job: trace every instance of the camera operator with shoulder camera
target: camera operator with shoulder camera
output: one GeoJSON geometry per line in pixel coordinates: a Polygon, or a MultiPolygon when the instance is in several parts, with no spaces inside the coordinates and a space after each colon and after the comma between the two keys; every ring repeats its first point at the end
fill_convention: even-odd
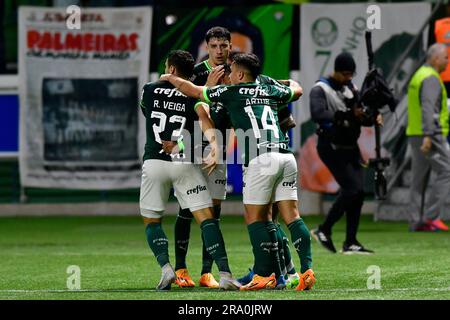
{"type": "MultiPolygon", "coordinates": [[[[356,68],[355,62],[351,54],[344,52],[337,56],[334,63],[334,72],[328,77],[322,78],[315,84],[310,93],[310,108],[312,120],[317,123],[318,127],[317,131],[318,137],[317,151],[321,159],[333,175],[340,187],[340,192],[329,211],[325,221],[316,229],[311,231],[311,235],[329,251],[337,253],[331,237],[333,225],[346,213],[346,239],[343,245],[342,254],[372,254],[373,251],[365,248],[358,242],[356,236],[364,198],[364,164],[357,141],[361,132],[361,126],[370,126],[374,124],[373,117],[368,116],[358,102],[358,92],[352,81],[356,68]]],[[[375,120],[380,126],[383,121],[380,114],[375,120]]]]}

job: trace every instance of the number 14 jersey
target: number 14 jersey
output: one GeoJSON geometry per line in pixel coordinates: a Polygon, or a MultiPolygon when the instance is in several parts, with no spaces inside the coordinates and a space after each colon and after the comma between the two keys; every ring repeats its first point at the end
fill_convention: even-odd
{"type": "Polygon", "coordinates": [[[261,154],[268,152],[275,152],[288,153],[288,139],[282,132],[280,128],[277,114],[279,105],[290,102],[294,93],[289,87],[281,85],[274,85],[251,83],[245,83],[236,85],[222,85],[208,88],[204,87],[203,96],[207,102],[222,102],[229,113],[232,124],[237,134],[239,147],[244,153],[244,164],[247,165],[249,161],[261,154]]]}

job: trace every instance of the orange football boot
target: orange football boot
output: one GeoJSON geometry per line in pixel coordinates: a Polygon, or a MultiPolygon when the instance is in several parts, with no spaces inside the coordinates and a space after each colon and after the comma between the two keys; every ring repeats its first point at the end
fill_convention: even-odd
{"type": "Polygon", "coordinates": [[[276,285],[276,281],[275,274],[273,273],[268,277],[263,277],[256,274],[253,277],[251,282],[246,285],[242,286],[241,286],[240,290],[243,291],[250,291],[266,289],[274,289],[276,285]]]}
{"type": "Polygon", "coordinates": [[[202,287],[215,288],[219,288],[219,284],[215,279],[212,273],[203,273],[199,281],[199,286],[202,287]]]}
{"type": "Polygon", "coordinates": [[[182,268],[184,269],[179,269],[175,271],[177,278],[175,282],[179,287],[193,287],[195,286],[195,282],[193,281],[186,268],[182,268]]]}
{"type": "Polygon", "coordinates": [[[297,291],[310,290],[315,283],[316,281],[314,273],[312,269],[308,269],[308,270],[303,273],[304,274],[299,274],[300,276],[299,283],[295,290],[297,291]]]}

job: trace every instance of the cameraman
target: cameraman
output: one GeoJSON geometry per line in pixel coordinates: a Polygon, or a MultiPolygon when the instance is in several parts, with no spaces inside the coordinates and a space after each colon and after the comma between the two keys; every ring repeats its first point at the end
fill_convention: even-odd
{"type": "MultiPolygon", "coordinates": [[[[357,241],[356,236],[364,198],[364,181],[363,162],[357,142],[360,135],[362,125],[367,126],[373,125],[373,120],[365,114],[363,110],[358,104],[358,92],[352,81],[356,68],[355,62],[351,54],[344,52],[337,56],[334,63],[334,72],[330,77],[322,78],[315,84],[310,93],[310,108],[312,120],[317,123],[318,127],[317,131],[318,137],[317,151],[321,159],[331,172],[340,187],[339,194],[329,211],[325,221],[316,229],[311,231],[311,235],[327,249],[336,254],[336,249],[331,238],[333,225],[346,213],[347,222],[346,237],[342,250],[343,254],[372,254],[373,251],[365,248],[357,241]]],[[[376,120],[379,125],[383,122],[380,115],[376,120]]]]}

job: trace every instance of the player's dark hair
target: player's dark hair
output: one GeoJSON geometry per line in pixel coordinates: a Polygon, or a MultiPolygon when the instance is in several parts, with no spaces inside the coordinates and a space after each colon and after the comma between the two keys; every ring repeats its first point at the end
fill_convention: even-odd
{"type": "Polygon", "coordinates": [[[234,58],[233,62],[237,65],[244,68],[245,69],[250,72],[251,75],[255,80],[257,77],[261,72],[261,68],[259,59],[255,54],[249,53],[241,53],[235,55],[234,58]]]}
{"type": "Polygon", "coordinates": [[[167,59],[168,66],[174,66],[176,69],[178,75],[183,78],[187,79],[192,76],[195,63],[191,53],[183,50],[174,50],[169,53],[167,59]]]}
{"type": "Polygon", "coordinates": [[[201,57],[197,57],[199,44],[200,45],[205,39],[207,43],[209,39],[204,36],[210,30],[217,26],[221,26],[229,32],[232,33],[237,33],[245,36],[251,39],[252,47],[252,52],[258,56],[262,66],[264,59],[264,46],[262,33],[259,28],[255,25],[245,16],[237,13],[238,12],[225,10],[216,17],[208,20],[205,20],[197,24],[197,25],[191,33],[192,35],[192,39],[189,46],[188,51],[193,53],[196,61],[202,61],[208,59],[208,55],[201,57]]]}
{"type": "Polygon", "coordinates": [[[230,74],[231,72],[231,66],[228,64],[224,64],[223,67],[224,65],[224,70],[225,74],[230,74]]]}
{"type": "Polygon", "coordinates": [[[231,36],[230,32],[226,28],[218,26],[214,27],[213,27],[206,32],[205,39],[206,43],[208,43],[211,38],[224,39],[231,41],[231,36]]]}
{"type": "Polygon", "coordinates": [[[239,51],[231,51],[228,56],[228,60],[231,62],[233,62],[236,55],[244,53],[245,52],[239,51]]]}

